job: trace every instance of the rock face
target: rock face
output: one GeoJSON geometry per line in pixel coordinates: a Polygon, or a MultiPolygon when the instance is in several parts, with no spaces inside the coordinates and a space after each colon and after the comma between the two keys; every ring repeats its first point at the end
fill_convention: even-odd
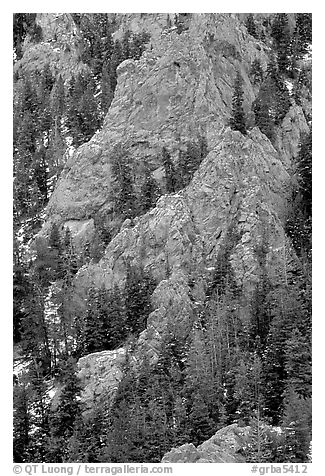
{"type": "MultiPolygon", "coordinates": [[[[258,251],[268,236],[266,266],[270,280],[274,285],[284,279],[286,264],[284,257],[286,240],[281,220],[284,209],[286,183],[289,177],[270,142],[255,128],[246,138],[238,132],[225,129],[219,142],[203,162],[189,186],[181,192],[161,197],[154,209],[136,220],[134,228],[125,227],[108,245],[105,255],[99,263],[80,269],[76,279],[76,287],[82,297],[90,286],[110,288],[116,284],[122,287],[126,276],[127,263],[137,266],[141,266],[159,282],[152,299],[155,311],[149,316],[147,330],[141,335],[140,342],[147,341],[150,348],[156,348],[166,325],[171,318],[184,338],[191,325],[191,316],[195,307],[188,284],[191,275],[201,276],[203,283],[207,277],[210,269],[214,267],[221,247],[227,242],[230,227],[235,224],[238,237],[231,255],[231,263],[237,281],[243,288],[248,299],[258,282],[261,270],[258,258],[258,251]]],[[[196,293],[200,294],[200,286],[198,281],[196,293]]]]}
{"type": "Polygon", "coordinates": [[[90,411],[98,399],[110,399],[114,395],[122,376],[122,367],[125,360],[125,350],[123,348],[112,351],[104,351],[90,354],[78,360],[78,376],[83,387],[83,391],[81,395],[82,400],[85,405],[85,412],[90,411]]]}
{"type": "Polygon", "coordinates": [[[177,448],[174,448],[163,457],[162,463],[244,463],[245,461],[240,452],[243,448],[247,439],[249,431],[249,427],[240,427],[236,424],[234,424],[217,431],[215,435],[200,445],[196,448],[193,444],[185,444],[177,448]]]}
{"type": "Polygon", "coordinates": [[[63,80],[68,80],[79,72],[85,71],[89,71],[89,67],[80,61],[81,45],[81,38],[71,15],[67,13],[58,14],[42,13],[37,13],[36,22],[42,28],[43,42],[32,45],[27,37],[23,48],[24,52],[23,58],[17,64],[15,69],[21,69],[31,73],[39,74],[44,68],[45,64],[49,64],[53,75],[60,74],[63,80]]]}
{"type": "Polygon", "coordinates": [[[277,148],[280,152],[286,167],[290,167],[293,158],[297,157],[299,147],[300,135],[305,134],[309,132],[309,128],[303,111],[300,106],[296,105],[290,108],[283,121],[282,126],[279,132],[277,140],[277,148]]]}
{"type": "Polygon", "coordinates": [[[119,143],[132,159],[136,173],[142,174],[144,161],[154,171],[161,165],[161,149],[164,144],[173,155],[190,139],[195,140],[199,134],[207,137],[210,149],[219,139],[219,135],[229,117],[234,79],[238,67],[245,83],[245,104],[246,110],[254,99],[254,92],[248,76],[251,61],[256,55],[265,65],[267,57],[263,50],[259,50],[236,18],[222,15],[193,15],[189,30],[179,35],[173,30],[152,39],[151,50],[146,51],[139,61],[125,60],[118,68],[118,82],[114,98],[101,131],[88,142],[79,148],[68,163],[52,196],[47,211],[48,215],[58,221],[89,219],[95,213],[102,208],[109,210],[111,205],[111,159],[115,146],[119,143]]]}
{"type": "MultiPolygon", "coordinates": [[[[141,267],[156,279],[157,287],[152,296],[153,311],[149,317],[147,328],[139,337],[138,350],[157,354],[165,326],[172,320],[180,335],[185,339],[191,327],[194,310],[204,297],[206,283],[222,249],[232,240],[230,263],[236,280],[247,298],[242,307],[244,325],[254,291],[262,273],[260,250],[266,248],[265,267],[270,283],[276,285],[284,281],[287,266],[293,255],[284,232],[285,205],[289,177],[287,169],[297,150],[300,132],[306,131],[308,127],[301,108],[292,106],[286,117],[278,138],[277,151],[257,127],[244,136],[228,127],[235,75],[239,69],[244,82],[244,106],[250,123],[250,107],[257,92],[251,83],[249,73],[252,61],[258,57],[264,69],[268,61],[268,48],[250,36],[237,15],[224,14],[192,14],[186,31],[178,35],[174,28],[163,28],[163,17],[134,14],[125,17],[120,26],[120,32],[127,25],[132,25],[135,32],[146,30],[152,33],[151,44],[138,61],[127,60],[119,65],[117,89],[102,129],[87,143],[78,148],[68,160],[47,208],[47,221],[41,233],[46,233],[52,221],[71,228],[73,236],[81,243],[95,233],[93,217],[102,210],[109,215],[113,206],[111,165],[116,146],[120,146],[130,159],[136,182],[142,176],[145,166],[161,178],[161,150],[164,145],[175,161],[188,140],[196,142],[200,136],[206,137],[209,152],[187,187],[178,193],[162,196],[154,209],[134,220],[134,225],[125,224],[107,247],[105,254],[98,264],[91,264],[80,269],[75,280],[76,300],[82,306],[88,288],[92,286],[110,288],[116,284],[122,288],[125,280],[127,263],[141,267]],[[195,286],[190,287],[191,276],[195,276],[195,286]]],[[[91,402],[95,395],[113,393],[121,376],[120,360],[123,356],[122,350],[114,361],[111,351],[84,357],[80,360],[81,378],[85,385],[84,400],[91,402]]],[[[219,452],[220,459],[226,458],[222,447],[219,452]]],[[[210,449],[204,449],[207,460],[210,449]]],[[[186,451],[191,453],[192,447],[187,446],[186,451]]]]}

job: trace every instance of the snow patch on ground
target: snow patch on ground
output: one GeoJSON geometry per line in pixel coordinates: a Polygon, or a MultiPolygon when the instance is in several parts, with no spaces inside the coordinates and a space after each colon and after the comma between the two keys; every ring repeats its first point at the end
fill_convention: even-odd
{"type": "Polygon", "coordinates": [[[293,88],[293,82],[289,80],[285,80],[285,84],[290,94],[292,94],[293,88]]]}

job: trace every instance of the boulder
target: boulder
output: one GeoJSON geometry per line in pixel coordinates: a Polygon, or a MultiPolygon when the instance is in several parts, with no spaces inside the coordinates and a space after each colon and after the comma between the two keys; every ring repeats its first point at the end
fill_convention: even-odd
{"type": "Polygon", "coordinates": [[[85,413],[90,412],[93,408],[98,400],[103,401],[104,399],[109,402],[114,396],[123,375],[122,368],[125,361],[125,348],[120,348],[115,350],[98,352],[86,355],[78,360],[78,375],[82,388],[81,398],[85,406],[85,413]]]}
{"type": "Polygon", "coordinates": [[[219,430],[214,436],[200,445],[196,448],[192,443],[183,445],[177,448],[172,448],[170,452],[166,453],[162,459],[162,463],[244,463],[245,461],[243,457],[240,453],[246,444],[250,427],[240,427],[235,423],[219,430]]]}

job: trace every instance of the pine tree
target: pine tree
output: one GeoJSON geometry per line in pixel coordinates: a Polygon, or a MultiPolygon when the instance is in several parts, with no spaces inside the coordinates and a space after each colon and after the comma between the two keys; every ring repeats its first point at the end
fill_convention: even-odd
{"type": "Polygon", "coordinates": [[[87,302],[87,312],[84,321],[82,337],[80,339],[80,344],[82,347],[82,353],[83,355],[104,350],[106,347],[106,332],[104,318],[102,311],[101,295],[100,290],[94,288],[89,290],[87,302]]]}
{"type": "Polygon", "coordinates": [[[190,338],[190,342],[186,360],[185,375],[185,382],[186,384],[185,389],[189,398],[197,392],[201,392],[205,397],[211,408],[212,408],[215,403],[213,400],[214,395],[213,388],[210,386],[213,385],[213,379],[211,373],[205,340],[203,331],[198,328],[192,331],[190,338]]]}
{"type": "Polygon", "coordinates": [[[145,176],[143,184],[141,189],[139,201],[139,208],[143,214],[155,206],[157,200],[160,194],[159,192],[159,188],[155,180],[152,176],[148,167],[145,172],[145,176]]]}
{"type": "Polygon", "coordinates": [[[44,313],[44,298],[40,284],[40,283],[31,279],[29,291],[24,302],[25,313],[21,323],[21,345],[25,356],[33,362],[40,378],[50,373],[51,369],[51,354],[48,335],[48,331],[45,320],[44,313]]]}
{"type": "Polygon", "coordinates": [[[57,223],[55,221],[52,225],[49,238],[47,260],[48,258],[48,267],[50,271],[50,274],[53,280],[60,279],[63,275],[64,270],[63,269],[64,264],[63,261],[63,248],[61,238],[61,234],[57,223]]]}
{"type": "Polygon", "coordinates": [[[270,329],[262,355],[263,366],[262,375],[263,398],[264,402],[266,416],[272,418],[272,424],[278,424],[280,418],[283,410],[283,397],[287,382],[288,377],[286,359],[286,346],[294,328],[303,326],[306,319],[306,308],[302,298],[301,293],[295,284],[291,284],[288,278],[288,286],[275,290],[269,293],[268,299],[271,315],[271,322],[270,329]]]}
{"type": "Polygon", "coordinates": [[[305,463],[308,461],[308,457],[311,439],[311,419],[312,415],[311,410],[311,398],[304,399],[299,396],[290,385],[289,385],[285,392],[285,399],[283,423],[282,422],[285,434],[285,440],[284,455],[286,461],[300,463],[305,463]]]}
{"type": "Polygon", "coordinates": [[[290,55],[290,46],[291,38],[287,14],[283,13],[278,13],[280,14],[276,14],[272,23],[271,32],[271,36],[273,37],[274,45],[278,58],[278,64],[280,72],[285,73],[288,66],[288,59],[290,55]]]}
{"type": "MultiPolygon", "coordinates": [[[[101,458],[104,444],[106,425],[108,426],[104,405],[99,407],[95,404],[94,408],[92,409],[91,414],[84,417],[78,414],[75,419],[74,424],[74,428],[72,436],[69,438],[67,446],[67,457],[66,461],[75,463],[79,462],[86,463],[95,463],[102,462],[101,458]]],[[[107,459],[102,461],[107,461],[107,459]]]]}
{"type": "Polygon", "coordinates": [[[187,413],[186,403],[181,396],[177,396],[174,402],[173,413],[173,419],[174,423],[172,429],[172,436],[173,440],[172,443],[173,447],[179,446],[185,443],[190,440],[190,432],[189,419],[187,413]]]}
{"type": "Polygon", "coordinates": [[[80,415],[80,404],[78,399],[80,390],[78,380],[75,371],[75,362],[70,357],[65,363],[61,371],[61,377],[63,385],[63,389],[60,395],[59,403],[55,411],[52,411],[49,416],[49,421],[50,433],[47,445],[47,459],[57,463],[66,462],[68,457],[68,446],[69,440],[73,433],[75,422],[80,415]]]}
{"type": "Polygon", "coordinates": [[[13,392],[13,408],[14,412],[13,425],[13,461],[16,463],[20,463],[28,461],[28,447],[30,439],[29,435],[30,429],[30,414],[28,392],[27,388],[23,383],[14,387],[13,392]]]}
{"type": "Polygon", "coordinates": [[[290,238],[296,252],[301,258],[305,255],[309,260],[311,257],[312,228],[312,133],[311,132],[301,138],[299,151],[295,163],[296,169],[293,178],[290,205],[287,212],[286,231],[290,238]]]}
{"type": "Polygon", "coordinates": [[[59,125],[62,118],[64,114],[66,108],[66,104],[65,91],[64,82],[61,75],[59,75],[59,76],[55,83],[53,87],[52,94],[52,110],[57,123],[59,125]]]}
{"type": "Polygon", "coordinates": [[[255,23],[254,18],[252,14],[248,14],[247,19],[246,17],[245,25],[249,34],[253,36],[254,38],[258,38],[258,36],[255,23]]]}
{"type": "Polygon", "coordinates": [[[22,321],[26,316],[26,311],[24,303],[27,298],[30,291],[30,283],[28,275],[28,268],[22,259],[19,243],[14,234],[13,251],[13,339],[14,343],[18,343],[21,339],[21,327],[22,321]]]}
{"type": "Polygon", "coordinates": [[[130,46],[131,34],[130,30],[126,30],[123,36],[122,41],[122,56],[123,60],[130,58],[130,46]]]}
{"type": "Polygon", "coordinates": [[[25,437],[28,433],[28,445],[25,449],[25,462],[32,461],[39,462],[44,461],[46,449],[46,440],[49,429],[48,421],[49,405],[46,393],[48,389],[42,373],[41,365],[34,359],[29,363],[27,372],[20,376],[20,381],[18,385],[27,390],[24,396],[24,415],[24,423],[26,427],[21,429],[26,432],[25,437]]]}
{"type": "Polygon", "coordinates": [[[238,70],[234,86],[234,90],[232,102],[232,111],[231,115],[230,124],[231,128],[240,132],[245,135],[247,134],[247,130],[244,111],[243,108],[243,94],[244,96],[243,87],[243,81],[241,75],[238,70]]]}
{"type": "Polygon", "coordinates": [[[54,79],[51,72],[49,63],[47,63],[41,73],[40,77],[38,81],[38,104],[39,104],[37,116],[39,124],[39,129],[48,137],[53,125],[53,118],[51,108],[51,93],[53,86],[55,80],[54,79]]]}
{"type": "Polygon", "coordinates": [[[195,172],[199,167],[202,160],[207,154],[207,147],[205,139],[202,137],[199,138],[199,143],[197,144],[193,142],[187,142],[186,147],[186,151],[180,151],[179,156],[177,167],[178,188],[183,188],[187,186],[190,182],[195,172]]]}
{"type": "Polygon", "coordinates": [[[118,66],[123,60],[123,54],[122,47],[121,43],[117,40],[115,40],[112,53],[110,60],[110,67],[109,74],[111,91],[114,92],[116,87],[117,81],[117,77],[116,70],[118,66]]]}
{"type": "Polygon", "coordinates": [[[261,66],[260,60],[257,58],[256,57],[252,63],[250,73],[253,79],[253,83],[256,84],[263,82],[264,72],[261,66]]]}
{"type": "Polygon", "coordinates": [[[248,424],[251,418],[256,417],[259,424],[261,417],[261,384],[262,362],[256,350],[255,352],[249,355],[242,355],[236,369],[234,393],[234,398],[238,401],[238,405],[236,413],[238,418],[248,424]]]}
{"type": "Polygon", "coordinates": [[[247,463],[261,463],[263,462],[268,463],[272,460],[272,463],[283,463],[287,461],[285,457],[285,437],[280,432],[280,434],[271,427],[260,421],[256,418],[251,418],[249,426],[249,432],[247,436],[246,443],[243,448],[242,453],[247,463]]]}
{"type": "Polygon", "coordinates": [[[180,34],[184,31],[188,30],[187,19],[188,15],[190,15],[191,14],[183,13],[177,13],[179,14],[175,14],[175,25],[177,28],[177,33],[180,34]]]}
{"type": "Polygon", "coordinates": [[[209,412],[206,404],[201,394],[202,393],[197,392],[194,396],[193,400],[189,414],[189,422],[191,430],[190,432],[191,436],[191,442],[196,446],[200,444],[207,439],[211,437],[214,432],[213,422],[209,416],[209,412]]]}
{"type": "Polygon", "coordinates": [[[172,193],[176,191],[177,184],[177,180],[176,171],[173,163],[171,159],[170,155],[165,147],[163,147],[162,150],[162,162],[164,169],[165,172],[166,188],[167,193],[172,193]]]}
{"type": "Polygon", "coordinates": [[[297,58],[301,58],[305,54],[306,54],[308,50],[308,46],[312,43],[312,13],[297,13],[296,18],[296,25],[295,34],[297,38],[297,47],[295,51],[297,58]]]}
{"type": "Polygon", "coordinates": [[[136,208],[137,202],[134,188],[131,167],[128,160],[123,151],[120,147],[117,147],[114,152],[113,158],[112,169],[113,178],[115,182],[116,195],[115,197],[115,211],[120,214],[125,218],[133,218],[136,213],[136,208]]]}
{"type": "Polygon", "coordinates": [[[302,196],[303,201],[303,205],[307,216],[311,218],[312,210],[312,134],[310,131],[306,136],[302,138],[299,151],[298,156],[296,160],[297,164],[297,171],[300,188],[300,192],[302,196]]]}
{"type": "Polygon", "coordinates": [[[113,99],[114,95],[114,91],[112,90],[109,71],[109,62],[105,62],[103,65],[102,71],[101,84],[101,109],[104,115],[105,114],[107,113],[113,99]]]}
{"type": "Polygon", "coordinates": [[[285,351],[285,368],[287,376],[287,380],[290,387],[299,397],[307,398],[311,398],[311,387],[312,383],[311,362],[312,358],[311,349],[311,345],[306,335],[305,337],[298,328],[294,328],[290,336],[286,342],[285,351]]]}
{"type": "Polygon", "coordinates": [[[154,282],[150,276],[146,274],[143,270],[134,268],[128,264],[127,267],[127,271],[125,287],[125,301],[127,320],[127,326],[133,334],[137,335],[145,329],[147,324],[147,319],[151,311],[151,295],[155,286],[154,282]]]}
{"type": "Polygon", "coordinates": [[[34,154],[33,169],[34,169],[33,178],[39,190],[40,194],[42,198],[43,204],[46,204],[48,200],[48,196],[49,192],[48,187],[48,164],[46,158],[46,148],[42,145],[39,150],[34,154]]]}
{"type": "Polygon", "coordinates": [[[98,129],[100,124],[100,119],[99,106],[95,97],[96,84],[93,76],[89,73],[79,73],[76,78],[72,78],[70,82],[67,112],[67,124],[74,139],[74,143],[78,146],[82,143],[88,141],[98,129]]]}
{"type": "Polygon", "coordinates": [[[288,91],[278,71],[274,57],[268,65],[265,79],[261,85],[259,92],[253,104],[253,109],[255,116],[255,120],[256,124],[265,135],[272,141],[275,139],[276,127],[281,124],[291,105],[291,103],[288,91]]]}

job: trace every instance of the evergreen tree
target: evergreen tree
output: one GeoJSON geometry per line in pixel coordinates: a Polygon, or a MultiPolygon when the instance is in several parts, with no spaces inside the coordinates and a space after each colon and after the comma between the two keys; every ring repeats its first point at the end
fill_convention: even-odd
{"type": "Polygon", "coordinates": [[[48,164],[46,158],[46,148],[42,145],[39,150],[34,154],[34,159],[33,170],[34,168],[33,178],[39,190],[40,195],[42,199],[43,204],[46,204],[48,200],[48,196],[49,192],[48,187],[48,164]]]}
{"type": "Polygon", "coordinates": [[[147,319],[151,311],[151,295],[154,289],[155,285],[154,281],[143,270],[134,268],[128,264],[127,267],[127,273],[125,287],[125,299],[127,326],[133,334],[137,335],[145,329],[147,324],[147,319]]]}
{"type": "Polygon", "coordinates": [[[31,39],[36,42],[41,41],[42,35],[42,30],[40,26],[36,24],[36,13],[14,13],[13,16],[13,40],[15,52],[17,56],[17,60],[22,57],[22,45],[27,35],[30,35],[31,39]]]}
{"type": "Polygon", "coordinates": [[[172,193],[176,191],[177,183],[177,179],[175,167],[171,159],[170,155],[165,147],[163,147],[162,150],[162,162],[164,169],[165,172],[166,188],[167,193],[172,193]]]}
{"type": "Polygon", "coordinates": [[[234,296],[238,294],[239,290],[236,282],[231,263],[231,255],[233,250],[239,241],[241,237],[235,229],[235,228],[232,222],[229,227],[225,238],[220,248],[215,264],[211,279],[209,280],[207,290],[207,298],[215,295],[219,297],[229,292],[234,296]]]}
{"type": "Polygon", "coordinates": [[[304,399],[298,396],[298,395],[290,385],[285,391],[285,399],[283,425],[285,433],[285,445],[284,449],[286,461],[300,463],[304,463],[308,462],[308,457],[311,439],[311,398],[304,399]]]}
{"type": "Polygon", "coordinates": [[[291,36],[288,21],[288,17],[286,13],[280,13],[276,14],[272,23],[271,34],[274,42],[274,46],[277,53],[279,72],[285,73],[289,64],[290,48],[291,36]]]}
{"type": "Polygon", "coordinates": [[[291,240],[296,252],[301,258],[305,255],[310,261],[311,255],[312,233],[312,134],[311,131],[307,135],[302,137],[298,154],[295,162],[296,168],[293,178],[290,205],[288,209],[286,224],[286,231],[291,240]]]}
{"type": "Polygon", "coordinates": [[[255,38],[259,38],[258,37],[257,31],[254,19],[253,14],[248,14],[248,16],[246,18],[245,25],[249,34],[255,38]]]}
{"type": "Polygon", "coordinates": [[[78,414],[75,419],[74,424],[74,428],[72,436],[69,438],[67,446],[67,456],[66,461],[75,463],[79,462],[86,463],[97,463],[102,461],[101,458],[104,444],[105,428],[108,424],[103,407],[95,406],[92,411],[90,416],[84,417],[78,414]]]}
{"type": "Polygon", "coordinates": [[[205,139],[201,136],[198,144],[191,142],[187,142],[186,147],[186,151],[180,151],[177,167],[178,188],[183,188],[187,186],[190,182],[195,172],[199,167],[202,160],[207,154],[207,147],[205,139]]]}
{"type": "Polygon", "coordinates": [[[47,137],[48,137],[53,124],[53,120],[51,108],[51,92],[55,81],[52,74],[49,63],[47,63],[41,73],[38,83],[38,104],[39,104],[37,116],[38,117],[39,125],[40,130],[45,132],[47,137]]]}
{"type": "Polygon", "coordinates": [[[187,413],[186,403],[184,401],[181,396],[177,396],[174,402],[173,413],[173,441],[172,443],[173,447],[179,446],[190,440],[190,430],[191,432],[189,420],[187,413]]]}
{"type": "Polygon", "coordinates": [[[289,282],[287,287],[270,292],[268,298],[271,315],[271,320],[270,330],[266,341],[266,345],[262,355],[263,367],[262,373],[263,393],[263,397],[265,404],[265,414],[272,419],[272,424],[278,424],[280,418],[283,410],[283,395],[287,384],[288,374],[287,375],[288,366],[286,363],[286,344],[290,337],[294,328],[303,326],[306,319],[306,309],[296,285],[291,285],[289,282]]]}
{"type": "Polygon", "coordinates": [[[295,55],[299,58],[306,54],[308,50],[308,46],[312,43],[312,13],[297,13],[296,18],[296,25],[295,34],[297,38],[297,46],[295,50],[295,55]]]}
{"type": "Polygon", "coordinates": [[[132,171],[127,157],[120,147],[117,147],[114,152],[113,158],[112,169],[113,178],[115,181],[116,194],[115,199],[116,212],[120,214],[125,218],[133,218],[136,213],[136,206],[137,202],[133,184],[132,171]]]}
{"type": "Polygon", "coordinates": [[[19,429],[24,435],[24,442],[27,444],[22,455],[24,462],[32,461],[39,462],[44,461],[46,449],[46,440],[49,429],[48,422],[49,405],[46,393],[48,388],[44,380],[44,376],[41,372],[41,367],[35,359],[29,363],[27,372],[21,375],[19,385],[22,392],[21,396],[23,401],[23,409],[18,407],[14,415],[14,428],[16,417],[18,420],[16,423],[24,425],[19,429]],[[23,421],[20,419],[23,414],[23,421]]]}
{"type": "Polygon", "coordinates": [[[54,116],[56,119],[57,124],[59,124],[64,114],[66,107],[66,102],[65,93],[64,82],[61,75],[59,75],[59,76],[55,83],[53,87],[52,94],[52,109],[54,116]]]}
{"type": "Polygon", "coordinates": [[[300,192],[302,196],[303,204],[307,217],[311,217],[312,211],[312,134],[310,131],[306,136],[302,138],[299,151],[298,156],[296,160],[297,164],[297,169],[298,179],[300,187],[300,192]]]}
{"type": "Polygon", "coordinates": [[[196,393],[193,400],[189,415],[190,428],[191,428],[190,434],[191,442],[196,446],[200,444],[207,439],[211,437],[214,432],[213,422],[209,416],[208,408],[201,394],[200,393],[196,393]]]}
{"type": "Polygon", "coordinates": [[[82,350],[82,355],[83,355],[104,350],[107,342],[104,318],[102,311],[102,305],[100,293],[100,290],[94,288],[89,290],[87,302],[87,310],[83,325],[82,334],[79,338],[79,345],[82,350]]]}
{"type": "Polygon", "coordinates": [[[127,323],[127,317],[126,310],[123,297],[119,289],[116,287],[110,292],[106,293],[105,300],[106,298],[106,325],[107,347],[109,349],[114,349],[121,345],[126,338],[129,330],[127,323]]]}
{"type": "Polygon", "coordinates": [[[26,299],[24,303],[25,307],[25,315],[21,322],[21,345],[25,356],[33,362],[40,378],[49,374],[51,369],[51,354],[48,335],[48,331],[45,320],[44,311],[44,298],[42,294],[40,284],[36,282],[31,282],[29,291],[26,299]]]}
{"type": "Polygon", "coordinates": [[[118,66],[123,60],[123,53],[121,43],[117,40],[114,42],[112,54],[110,60],[109,76],[110,82],[110,87],[112,92],[114,92],[116,87],[117,81],[117,77],[116,70],[118,66]]]}
{"type": "Polygon", "coordinates": [[[230,122],[230,125],[233,130],[239,130],[242,134],[246,135],[247,131],[245,116],[243,108],[243,81],[241,76],[238,71],[235,81],[234,88],[234,92],[232,102],[232,110],[230,122]]]}
{"type": "Polygon", "coordinates": [[[137,34],[132,35],[132,40],[130,46],[130,57],[136,60],[140,59],[144,50],[145,50],[146,46],[150,40],[150,34],[144,31],[144,32],[137,34]]]}
{"type": "Polygon", "coordinates": [[[152,176],[148,167],[145,172],[145,176],[143,184],[141,189],[139,201],[139,208],[143,214],[155,206],[157,200],[160,194],[159,192],[159,188],[155,180],[152,176]]]}
{"type": "Polygon", "coordinates": [[[25,302],[30,291],[30,284],[28,274],[28,269],[21,256],[18,240],[14,236],[13,251],[14,251],[13,256],[13,339],[14,343],[18,343],[21,339],[21,327],[22,321],[26,316],[25,302]]]}
{"type": "Polygon", "coordinates": [[[264,72],[261,66],[260,60],[257,58],[256,57],[252,63],[250,73],[253,79],[253,83],[256,84],[263,82],[264,72]]]}
{"type": "Polygon", "coordinates": [[[114,91],[112,90],[111,81],[110,75],[109,62],[105,62],[103,65],[102,71],[101,84],[101,109],[104,114],[106,114],[107,113],[114,96],[114,91]]]}
{"type": "Polygon", "coordinates": [[[247,442],[242,451],[244,457],[246,462],[255,463],[260,463],[264,462],[269,463],[270,461],[274,462],[282,463],[287,461],[285,457],[285,439],[283,435],[273,430],[273,428],[260,421],[256,418],[252,418],[250,421],[250,428],[247,437],[247,442]]]}
{"type": "Polygon", "coordinates": [[[311,363],[312,358],[310,341],[309,343],[306,335],[305,337],[298,328],[294,328],[290,337],[286,340],[285,355],[285,368],[287,376],[287,380],[290,387],[299,397],[307,398],[311,398],[311,386],[312,382],[311,363]]]}
{"type": "Polygon", "coordinates": [[[93,76],[89,73],[85,74],[79,73],[76,78],[73,78],[70,82],[68,103],[67,110],[67,124],[74,139],[74,143],[78,146],[82,143],[88,141],[98,129],[100,124],[99,115],[99,109],[95,95],[96,86],[93,76]]]}
{"type": "Polygon", "coordinates": [[[122,39],[122,55],[123,59],[128,59],[130,56],[130,44],[131,34],[130,30],[126,30],[122,39]]]}
{"type": "Polygon", "coordinates": [[[281,124],[290,107],[291,103],[288,91],[280,76],[273,58],[268,65],[266,76],[261,86],[258,94],[253,104],[253,109],[255,116],[255,120],[256,124],[265,135],[273,142],[275,138],[275,127],[281,124]]]}
{"type": "Polygon", "coordinates": [[[52,411],[49,416],[50,435],[48,439],[47,450],[47,459],[57,463],[66,462],[68,457],[68,442],[73,433],[75,421],[80,415],[80,404],[78,398],[80,389],[77,377],[75,373],[75,363],[72,359],[68,359],[61,371],[61,377],[63,385],[63,389],[60,395],[59,403],[55,411],[52,411]]]}
{"type": "Polygon", "coordinates": [[[14,412],[13,427],[13,461],[16,463],[22,463],[28,460],[28,447],[30,440],[29,434],[30,430],[30,416],[28,392],[26,386],[22,384],[23,385],[16,385],[13,390],[13,408],[14,412]]]}
{"type": "Polygon", "coordinates": [[[250,418],[254,417],[255,415],[259,422],[261,415],[260,416],[261,408],[261,379],[262,365],[261,360],[256,351],[251,355],[243,355],[237,367],[235,380],[234,395],[238,402],[238,406],[236,412],[239,419],[249,425],[250,418]]]}
{"type": "Polygon", "coordinates": [[[188,24],[187,19],[190,14],[186,13],[177,13],[179,14],[175,14],[175,25],[177,28],[177,33],[180,34],[184,31],[188,30],[189,28],[188,24]]]}

